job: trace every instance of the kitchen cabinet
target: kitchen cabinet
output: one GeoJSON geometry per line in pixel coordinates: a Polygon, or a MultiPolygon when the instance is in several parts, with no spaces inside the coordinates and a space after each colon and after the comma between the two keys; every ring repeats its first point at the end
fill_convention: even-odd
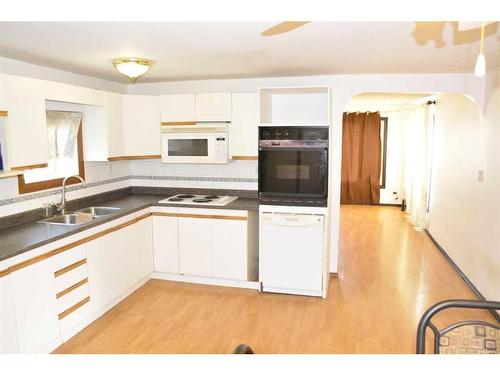
{"type": "Polygon", "coordinates": [[[196,121],[195,110],[195,94],[181,94],[179,95],[164,95],[160,96],[161,116],[161,123],[173,123],[194,122],[196,121]]]}
{"type": "Polygon", "coordinates": [[[105,116],[107,146],[107,158],[122,156],[124,155],[124,141],[123,118],[123,95],[115,93],[108,92],[106,93],[105,116]]]}
{"type": "Polygon", "coordinates": [[[153,236],[153,219],[150,217],[140,221],[136,224],[137,228],[137,235],[136,240],[138,244],[138,254],[139,258],[138,267],[138,279],[134,283],[149,276],[154,270],[153,236]]]}
{"type": "Polygon", "coordinates": [[[45,95],[46,81],[11,75],[5,75],[3,79],[3,89],[5,92],[5,97],[9,118],[7,132],[7,151],[10,169],[15,168],[23,169],[30,166],[42,166],[46,164],[48,160],[48,146],[45,107],[45,95]]]}
{"type": "Polygon", "coordinates": [[[212,238],[212,276],[218,278],[241,280],[247,280],[247,220],[235,220],[213,219],[212,224],[213,237],[212,238]]]}
{"type": "Polygon", "coordinates": [[[7,111],[7,102],[5,86],[5,75],[1,74],[0,75],[0,111],[7,111]]]}
{"type": "Polygon", "coordinates": [[[153,246],[154,250],[154,268],[156,272],[174,273],[175,274],[179,273],[179,253],[177,217],[167,216],[153,216],[152,222],[153,228],[153,236],[154,242],[153,246]]]}
{"type": "Polygon", "coordinates": [[[11,275],[0,277],[0,353],[18,353],[17,333],[15,312],[14,305],[13,292],[11,282],[11,275]]]}
{"type": "Polygon", "coordinates": [[[259,122],[258,115],[258,97],[257,93],[232,93],[232,120],[229,129],[229,136],[230,156],[234,159],[256,159],[258,155],[258,126],[259,122]]]}
{"type": "Polygon", "coordinates": [[[212,223],[210,219],[198,218],[178,217],[178,224],[179,260],[179,270],[180,274],[212,277],[212,223]]]}
{"type": "Polygon", "coordinates": [[[23,353],[35,353],[54,349],[60,342],[59,322],[57,313],[54,274],[52,266],[52,260],[49,258],[15,271],[11,275],[14,304],[19,351],[23,353]]]}
{"type": "Polygon", "coordinates": [[[195,109],[196,121],[202,122],[203,121],[214,121],[227,122],[231,121],[231,93],[204,93],[202,94],[196,94],[195,99],[195,109]]]}
{"type": "Polygon", "coordinates": [[[160,156],[160,100],[158,96],[136,95],[123,95],[123,121],[124,143],[124,154],[127,156],[160,156]]]}
{"type": "Polygon", "coordinates": [[[112,300],[118,296],[120,287],[118,283],[119,277],[118,273],[119,268],[116,266],[117,258],[117,247],[128,245],[120,240],[120,233],[116,231],[87,243],[86,247],[88,268],[89,288],[91,312],[94,313],[106,307],[112,300]]]}

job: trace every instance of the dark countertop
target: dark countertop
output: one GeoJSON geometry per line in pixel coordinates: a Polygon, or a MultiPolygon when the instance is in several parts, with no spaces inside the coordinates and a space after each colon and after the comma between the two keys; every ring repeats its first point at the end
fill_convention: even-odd
{"type": "Polygon", "coordinates": [[[119,211],[77,226],[72,226],[56,225],[37,223],[36,221],[0,230],[0,261],[10,258],[36,248],[94,227],[151,206],[181,207],[200,208],[227,209],[237,210],[258,211],[259,204],[257,198],[240,198],[224,206],[211,206],[207,205],[199,206],[175,204],[161,204],[157,202],[175,194],[138,194],[134,193],[123,197],[106,200],[99,200],[98,203],[90,204],[87,200],[85,206],[77,207],[71,207],[72,210],[95,205],[101,206],[120,207],[119,211]]]}

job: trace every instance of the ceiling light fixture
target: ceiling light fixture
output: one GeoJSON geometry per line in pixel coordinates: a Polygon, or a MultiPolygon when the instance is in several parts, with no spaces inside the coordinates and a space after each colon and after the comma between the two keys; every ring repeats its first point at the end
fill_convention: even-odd
{"type": "Polygon", "coordinates": [[[481,26],[480,52],[477,57],[475,67],[475,75],[478,77],[482,77],[485,75],[486,69],[486,64],[485,57],[483,53],[484,37],[485,25],[484,21],[481,26]]]}
{"type": "Polygon", "coordinates": [[[113,61],[113,64],[117,71],[126,76],[130,79],[132,83],[135,83],[138,78],[148,72],[152,64],[152,61],[147,59],[141,58],[136,58],[129,57],[125,58],[120,58],[113,61]]]}

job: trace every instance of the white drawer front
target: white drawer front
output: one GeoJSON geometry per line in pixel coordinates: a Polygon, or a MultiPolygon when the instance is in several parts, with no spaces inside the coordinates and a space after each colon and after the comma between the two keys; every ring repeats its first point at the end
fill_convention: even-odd
{"type": "Polygon", "coordinates": [[[57,271],[66,267],[86,257],[85,252],[85,246],[81,245],[68,250],[54,256],[52,259],[54,271],[57,271]]]}
{"type": "Polygon", "coordinates": [[[76,325],[81,322],[85,319],[90,315],[90,302],[87,302],[74,311],[63,318],[59,320],[60,328],[61,333],[64,334],[70,330],[76,325]]]}
{"type": "Polygon", "coordinates": [[[55,277],[56,293],[58,293],[66,289],[84,279],[88,277],[88,272],[86,262],[78,267],[67,272],[59,276],[55,277]]]}
{"type": "Polygon", "coordinates": [[[89,296],[89,292],[88,283],[86,283],[64,295],[57,299],[57,313],[59,314],[67,310],[80,301],[89,296]]]}

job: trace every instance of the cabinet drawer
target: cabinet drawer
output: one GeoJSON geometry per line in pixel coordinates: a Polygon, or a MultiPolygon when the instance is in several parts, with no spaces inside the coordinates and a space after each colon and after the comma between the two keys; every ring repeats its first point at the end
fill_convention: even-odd
{"type": "MultiPolygon", "coordinates": [[[[84,299],[89,296],[89,292],[88,283],[85,283],[70,291],[57,299],[57,312],[58,314],[62,313],[84,299]]],[[[79,284],[74,284],[77,285],[79,284]]]]}
{"type": "Polygon", "coordinates": [[[54,256],[52,259],[54,270],[54,272],[62,269],[82,259],[86,258],[85,251],[85,246],[78,246],[63,252],[54,256]]]}
{"type": "Polygon", "coordinates": [[[86,319],[90,314],[90,304],[88,298],[81,301],[78,307],[70,313],[60,319],[59,322],[60,330],[62,334],[66,333],[79,323],[86,319]]]}
{"type": "Polygon", "coordinates": [[[63,291],[68,288],[84,279],[88,277],[88,273],[87,266],[85,258],[85,263],[83,263],[77,267],[55,277],[55,289],[56,293],[63,291]]]}

